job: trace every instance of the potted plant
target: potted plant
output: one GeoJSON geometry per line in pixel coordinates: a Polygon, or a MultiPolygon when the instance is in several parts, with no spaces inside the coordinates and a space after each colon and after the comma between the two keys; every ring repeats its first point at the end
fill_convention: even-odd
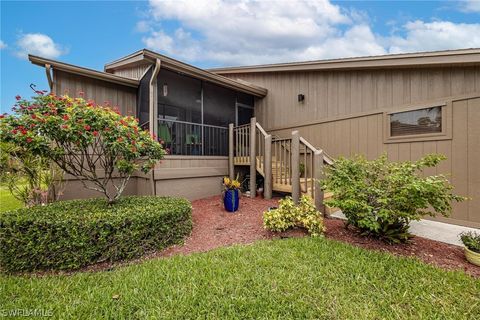
{"type": "Polygon", "coordinates": [[[223,181],[224,191],[224,206],[226,210],[230,212],[234,212],[238,210],[239,206],[239,193],[240,183],[238,180],[238,175],[236,179],[231,179],[228,177],[224,177],[223,181]]]}
{"type": "Polygon", "coordinates": [[[465,246],[465,256],[467,260],[471,263],[475,265],[480,266],[480,233],[469,231],[471,232],[465,232],[461,234],[460,235],[461,240],[465,246]]]}

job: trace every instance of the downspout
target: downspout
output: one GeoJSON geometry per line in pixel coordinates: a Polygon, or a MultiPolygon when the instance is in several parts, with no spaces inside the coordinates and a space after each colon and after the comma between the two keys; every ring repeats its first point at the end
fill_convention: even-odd
{"type": "Polygon", "coordinates": [[[45,64],[45,66],[46,74],[49,86],[50,92],[53,93],[53,82],[52,78],[51,65],[49,64],[45,64]]]}
{"type": "MultiPolygon", "coordinates": [[[[161,61],[157,58],[155,62],[155,67],[150,80],[149,85],[149,130],[152,135],[157,133],[157,117],[158,119],[157,110],[158,106],[157,105],[157,81],[156,79],[160,70],[161,65],[161,61]]],[[[150,177],[151,189],[152,195],[156,195],[155,170],[155,166],[151,171],[150,177]]]]}

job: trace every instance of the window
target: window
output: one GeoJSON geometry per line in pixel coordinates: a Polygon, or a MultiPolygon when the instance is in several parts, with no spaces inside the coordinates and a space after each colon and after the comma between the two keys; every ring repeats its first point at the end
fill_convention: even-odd
{"type": "Polygon", "coordinates": [[[390,137],[422,134],[441,133],[442,131],[442,108],[438,106],[434,107],[397,113],[392,113],[390,116],[390,137]]]}
{"type": "Polygon", "coordinates": [[[235,114],[236,92],[207,82],[203,82],[204,116],[204,123],[217,126],[228,127],[229,123],[235,123],[235,114]]]}
{"type": "Polygon", "coordinates": [[[408,109],[385,113],[384,119],[385,123],[385,143],[406,142],[423,141],[442,140],[451,139],[451,120],[450,109],[448,105],[440,102],[439,104],[408,109]]]}

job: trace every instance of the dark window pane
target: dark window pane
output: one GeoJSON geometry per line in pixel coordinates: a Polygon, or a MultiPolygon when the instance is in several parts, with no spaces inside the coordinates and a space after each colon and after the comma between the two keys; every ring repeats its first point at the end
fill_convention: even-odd
{"type": "Polygon", "coordinates": [[[159,72],[157,80],[158,90],[158,113],[161,118],[191,122],[196,123],[201,123],[201,81],[164,69],[159,72]]]}
{"type": "Polygon", "coordinates": [[[390,115],[391,136],[397,136],[410,135],[434,133],[442,133],[442,107],[431,107],[433,108],[428,108],[411,111],[396,113],[390,115]]]}
{"type": "Polygon", "coordinates": [[[254,111],[252,108],[249,108],[243,107],[239,105],[237,108],[238,108],[238,125],[241,125],[250,123],[250,119],[253,117],[254,111]]]}
{"type": "Polygon", "coordinates": [[[208,83],[209,82],[204,82],[203,90],[204,108],[204,122],[205,124],[228,127],[229,123],[235,123],[235,114],[236,92],[232,90],[208,83]]]}
{"type": "Polygon", "coordinates": [[[238,92],[237,95],[237,102],[243,104],[253,107],[254,107],[254,97],[251,95],[244,93],[238,92]]]}
{"type": "Polygon", "coordinates": [[[137,117],[142,128],[147,129],[149,128],[149,91],[150,87],[149,83],[152,73],[152,67],[149,70],[140,81],[137,97],[138,101],[137,102],[138,110],[137,117]]]}

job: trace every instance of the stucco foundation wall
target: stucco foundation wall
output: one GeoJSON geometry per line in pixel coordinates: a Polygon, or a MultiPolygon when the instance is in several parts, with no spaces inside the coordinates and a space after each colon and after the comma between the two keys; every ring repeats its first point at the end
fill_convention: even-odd
{"type": "MultiPolygon", "coordinates": [[[[154,173],[156,196],[169,196],[182,197],[193,200],[220,194],[222,178],[228,174],[228,157],[174,156],[168,156],[156,166],[154,173]]],[[[85,189],[81,181],[67,175],[65,187],[61,200],[79,199],[103,196],[101,194],[91,190],[85,189]]],[[[151,173],[145,174],[138,172],[130,180],[124,192],[124,195],[139,195],[143,196],[152,194],[152,186],[151,173]]]]}
{"type": "MultiPolygon", "coordinates": [[[[103,197],[103,194],[92,190],[86,189],[80,180],[71,178],[72,177],[67,177],[65,182],[65,186],[60,199],[61,200],[82,199],[98,197],[103,197]]],[[[126,187],[123,195],[137,195],[137,177],[132,177],[126,187]]]]}
{"type": "Polygon", "coordinates": [[[156,193],[159,196],[175,196],[184,197],[190,200],[193,200],[220,194],[222,178],[228,174],[228,157],[190,156],[169,156],[157,165],[154,172],[156,193]]]}
{"type": "Polygon", "coordinates": [[[156,181],[156,185],[157,195],[162,196],[168,196],[183,197],[190,200],[194,200],[216,195],[220,195],[221,191],[221,181],[222,177],[218,176],[219,177],[206,177],[187,179],[182,179],[162,180],[156,181]]]}

